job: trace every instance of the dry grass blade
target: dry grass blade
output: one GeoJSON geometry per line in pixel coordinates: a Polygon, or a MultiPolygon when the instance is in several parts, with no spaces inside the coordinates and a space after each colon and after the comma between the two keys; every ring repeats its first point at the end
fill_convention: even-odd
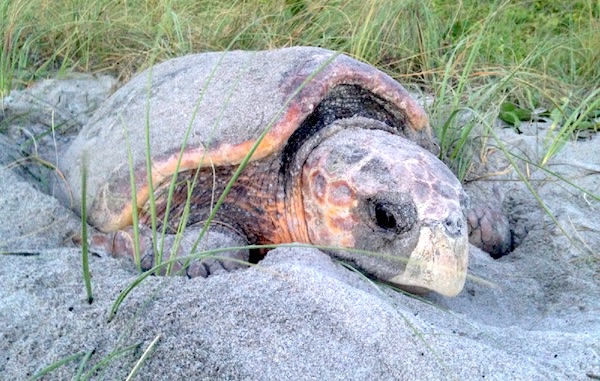
{"type": "Polygon", "coordinates": [[[140,358],[136,363],[134,367],[131,371],[125,381],[129,381],[134,378],[137,373],[138,373],[140,368],[150,355],[155,346],[160,338],[160,334],[153,339],[153,340],[148,346],[140,358]]]}

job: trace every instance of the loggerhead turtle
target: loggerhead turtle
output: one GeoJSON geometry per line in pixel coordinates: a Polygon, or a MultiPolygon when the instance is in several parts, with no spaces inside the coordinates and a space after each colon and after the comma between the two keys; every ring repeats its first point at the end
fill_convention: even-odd
{"type": "MultiPolygon", "coordinates": [[[[261,52],[236,51],[190,55],[166,61],[133,78],[110,97],[78,135],[67,151],[61,166],[69,187],[62,190],[62,199],[74,198],[73,208],[79,209],[81,157],[88,155],[88,222],[102,232],[93,236],[93,243],[116,256],[131,256],[132,212],[137,210],[142,231],[142,268],[152,267],[152,235],[147,233],[151,218],[149,195],[153,188],[159,229],[165,222],[174,238],[183,215],[187,226],[179,253],[187,240],[194,240],[220,194],[263,131],[267,132],[217,212],[211,230],[231,239],[230,243],[276,244],[298,242],[375,252],[375,256],[350,250],[331,250],[330,254],[349,262],[373,276],[416,292],[433,291],[452,297],[462,290],[467,272],[468,238],[464,210],[467,198],[456,176],[434,155],[439,151],[425,112],[399,83],[374,67],[321,48],[297,47],[261,52]],[[137,206],[131,205],[130,164],[135,178],[137,206]],[[152,183],[150,188],[146,159],[147,146],[150,150],[152,183]],[[174,174],[178,179],[170,204],[168,194],[174,174]],[[167,205],[170,209],[167,222],[163,221],[167,205]]],[[[214,266],[201,262],[187,270],[190,276],[215,272],[214,266]]],[[[219,264],[226,269],[233,266],[222,260],[219,264]]],[[[233,254],[248,257],[247,251],[233,254]]]]}

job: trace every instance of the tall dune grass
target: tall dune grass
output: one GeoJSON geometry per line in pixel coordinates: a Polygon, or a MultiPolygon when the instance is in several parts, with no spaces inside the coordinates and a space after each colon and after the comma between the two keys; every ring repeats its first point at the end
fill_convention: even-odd
{"type": "Polygon", "coordinates": [[[540,108],[561,110],[566,98],[573,111],[581,107],[600,85],[600,4],[593,0],[579,0],[563,3],[546,0],[485,2],[465,0],[450,4],[440,0],[317,0],[290,0],[271,2],[255,0],[221,1],[159,0],[139,1],[96,0],[92,1],[0,0],[0,37],[2,52],[0,59],[0,95],[5,96],[13,89],[25,86],[37,79],[70,71],[112,72],[124,81],[154,62],[195,52],[235,49],[266,49],[294,45],[315,45],[341,51],[379,67],[410,88],[434,95],[436,100],[429,110],[435,127],[445,144],[443,148],[460,177],[464,176],[467,166],[463,150],[470,131],[469,124],[452,116],[462,109],[468,109],[483,118],[496,118],[501,103],[509,101],[531,110],[540,108]]]}

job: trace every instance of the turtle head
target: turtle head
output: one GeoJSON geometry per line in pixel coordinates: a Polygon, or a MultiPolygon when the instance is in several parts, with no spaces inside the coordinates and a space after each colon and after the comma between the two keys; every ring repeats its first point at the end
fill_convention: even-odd
{"type": "Polygon", "coordinates": [[[320,141],[309,154],[302,169],[302,193],[305,219],[310,240],[313,244],[356,249],[336,251],[331,254],[352,263],[366,272],[416,293],[434,291],[447,296],[454,296],[462,290],[466,277],[468,253],[468,233],[463,208],[467,198],[458,180],[445,165],[429,152],[414,143],[394,134],[370,125],[381,123],[364,118],[349,118],[334,122],[342,125],[339,131],[320,141]]]}

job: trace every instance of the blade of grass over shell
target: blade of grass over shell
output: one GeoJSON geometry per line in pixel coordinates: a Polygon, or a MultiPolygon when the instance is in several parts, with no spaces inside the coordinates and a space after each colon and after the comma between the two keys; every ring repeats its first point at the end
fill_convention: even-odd
{"type": "MultiPolygon", "coordinates": [[[[172,176],[167,197],[167,202],[164,216],[162,222],[162,229],[160,246],[157,252],[155,252],[155,263],[159,263],[162,261],[162,257],[164,250],[164,241],[167,231],[169,225],[168,221],[175,189],[177,182],[177,174],[187,146],[187,142],[192,131],[194,121],[199,110],[200,105],[204,97],[206,89],[210,84],[216,72],[225,56],[226,52],[221,55],[221,56],[211,71],[207,79],[195,106],[182,143],[175,168],[174,175],[172,176]]],[[[206,154],[206,148],[198,166],[199,169],[203,164],[206,154]]],[[[153,201],[155,197],[154,192],[150,192],[153,201]]],[[[216,128],[216,124],[211,132],[211,136],[216,128]]],[[[192,197],[189,193],[186,202],[192,197]]],[[[198,170],[194,178],[194,184],[197,177],[198,170]]],[[[177,246],[173,246],[173,250],[177,251],[177,246]]],[[[151,172],[148,177],[151,179],[151,172]]],[[[149,130],[146,134],[149,135],[149,130]]]]}
{"type": "MultiPolygon", "coordinates": [[[[192,130],[194,121],[199,110],[200,105],[204,97],[206,89],[210,84],[217,70],[236,39],[234,39],[226,50],[222,53],[206,79],[204,86],[194,107],[181,147],[175,169],[175,174],[179,173],[180,164],[187,146],[187,142],[192,130]]],[[[165,214],[162,221],[163,225],[161,236],[160,248],[155,252],[155,263],[160,263],[162,260],[162,256],[164,249],[164,239],[167,232],[170,208],[178,176],[174,175],[171,180],[167,198],[167,204],[165,210],[165,214]]],[[[151,171],[149,139],[147,137],[147,146],[146,159],[149,184],[152,183],[151,179],[152,175],[151,171]]],[[[233,86],[230,91],[227,99],[221,110],[221,116],[233,94],[233,86]]],[[[206,148],[198,165],[198,169],[202,167],[206,154],[206,148]]],[[[153,191],[150,191],[150,203],[155,203],[155,196],[153,191]]],[[[212,135],[217,128],[218,122],[212,128],[209,139],[212,139],[212,135]]],[[[147,120],[146,129],[146,135],[149,136],[149,123],[147,120]]],[[[196,182],[198,171],[196,171],[192,185],[194,186],[196,182]]],[[[156,236],[155,226],[153,226],[153,236],[156,236]]],[[[154,207],[153,218],[156,218],[156,211],[154,207]]],[[[238,77],[234,83],[238,83],[240,78],[238,77]]],[[[199,241],[202,237],[204,231],[200,234],[199,241]]],[[[147,112],[149,112],[149,102],[147,105],[147,112]]],[[[151,77],[149,77],[149,83],[151,83],[151,77]]],[[[178,248],[174,246],[174,251],[178,248]]],[[[152,185],[151,190],[154,190],[152,185]]]]}
{"type": "MultiPolygon", "coordinates": [[[[150,209],[152,244],[153,252],[156,258],[158,252],[157,239],[157,222],[156,201],[154,193],[154,184],[152,180],[152,157],[150,133],[150,100],[152,80],[152,75],[154,64],[154,59],[153,59],[148,70],[147,89],[146,95],[145,124],[145,158],[147,178],[147,182],[149,190],[149,197],[148,202],[150,209]]],[[[136,209],[132,209],[133,214],[137,214],[137,202],[135,204],[132,199],[132,204],[136,209]]],[[[141,264],[138,265],[141,269],[141,264]]]]}
{"type": "Polygon", "coordinates": [[[91,279],[89,267],[89,256],[87,224],[87,168],[88,162],[86,153],[85,152],[82,159],[81,176],[81,216],[82,226],[81,230],[82,240],[82,261],[83,277],[87,296],[87,300],[90,305],[93,301],[93,297],[91,283],[91,279]]]}
{"type": "Polygon", "coordinates": [[[249,162],[256,150],[273,126],[281,117],[284,111],[292,101],[311,80],[334,60],[338,57],[340,53],[336,53],[322,63],[314,72],[310,74],[290,96],[286,100],[278,112],[266,126],[262,133],[256,140],[242,161],[236,169],[221,195],[215,204],[213,210],[208,217],[198,238],[193,246],[192,251],[196,251],[201,239],[209,227],[216,214],[235,182],[239,177],[249,162]]]}
{"type": "MultiPolygon", "coordinates": [[[[202,94],[196,104],[191,118],[186,131],[185,142],[182,146],[176,167],[175,173],[179,173],[179,165],[184,153],[188,137],[192,130],[194,121],[205,92],[225,56],[225,51],[220,57],[210,74],[202,91],[202,94]]],[[[244,70],[240,70],[240,73],[234,78],[223,103],[217,119],[215,123],[211,128],[208,139],[207,145],[209,145],[219,125],[222,118],[234,95],[244,70]]],[[[164,238],[168,224],[168,217],[172,198],[177,181],[177,177],[175,174],[172,179],[167,198],[167,206],[165,216],[163,220],[163,234],[161,243],[160,254],[164,249],[164,238]]],[[[211,159],[207,154],[206,148],[197,166],[191,183],[188,183],[188,194],[186,200],[186,207],[191,202],[192,192],[196,185],[200,170],[204,165],[206,158],[211,159]]],[[[214,202],[214,194],[216,187],[216,174],[214,166],[211,161],[210,166],[213,173],[213,190],[211,196],[211,213],[213,212],[214,202]]],[[[182,234],[185,227],[180,219],[178,229],[178,235],[182,234]]],[[[180,242],[180,237],[176,237],[176,244],[172,247],[172,252],[176,252],[180,242]]],[[[202,231],[198,238],[198,243],[202,238],[206,231],[202,231]]],[[[155,263],[160,263],[160,261],[155,261],[155,263]]],[[[162,260],[162,256],[158,259],[162,260]]]]}
{"type": "MultiPolygon", "coordinates": [[[[172,247],[170,252],[169,259],[173,259],[177,258],[177,252],[180,246],[184,231],[187,227],[187,223],[189,219],[191,202],[193,190],[190,180],[186,180],[187,184],[187,195],[186,200],[181,218],[180,218],[177,230],[177,234],[175,236],[175,241],[172,247]]],[[[166,275],[171,275],[172,269],[172,263],[171,265],[167,266],[166,275]]],[[[160,263],[159,261],[154,263],[160,263]]],[[[185,264],[183,267],[186,268],[185,264]]]]}
{"type": "MultiPolygon", "coordinates": [[[[244,71],[243,68],[233,80],[226,95],[226,96],[215,123],[211,128],[208,141],[211,141],[222,119],[227,108],[230,104],[241,80],[244,71]]],[[[205,167],[204,162],[207,156],[206,151],[205,151],[195,171],[191,184],[188,183],[188,194],[186,200],[186,207],[189,207],[189,203],[191,202],[192,192],[195,187],[196,186],[201,167],[205,167]]],[[[212,171],[213,184],[211,193],[210,214],[215,213],[219,210],[215,207],[216,175],[216,170],[211,160],[210,167],[212,171]]],[[[207,230],[202,230],[194,244],[192,251],[196,250],[199,243],[203,237],[207,230]]],[[[183,234],[183,228],[185,227],[183,219],[181,219],[178,226],[179,234],[183,234]]],[[[189,261],[186,261],[182,267],[183,270],[189,265],[189,261]]],[[[252,58],[251,55],[246,63],[249,64],[252,58]]],[[[178,243],[173,247],[178,248],[178,243]]],[[[208,157],[209,161],[211,159],[209,155],[208,157]]]]}
{"type": "MultiPolygon", "coordinates": [[[[167,199],[167,208],[165,217],[163,221],[163,227],[161,235],[160,245],[158,245],[157,234],[157,224],[156,197],[154,193],[154,183],[152,179],[152,160],[150,134],[150,96],[152,88],[152,74],[157,55],[155,53],[150,61],[147,79],[146,112],[145,125],[145,144],[146,142],[145,157],[147,178],[147,182],[149,189],[149,197],[148,202],[150,210],[149,210],[151,221],[152,243],[155,262],[161,262],[164,249],[164,241],[166,233],[168,215],[170,211],[170,206],[172,198],[172,193],[175,187],[176,175],[173,179],[167,199]]],[[[182,35],[180,25],[176,22],[177,35],[180,42],[182,35]]],[[[173,20],[177,21],[177,15],[171,10],[168,11],[173,20]]],[[[186,134],[181,151],[186,147],[189,134],[186,134]]],[[[158,45],[162,35],[162,31],[156,38],[155,45],[158,45]]],[[[182,155],[180,154],[176,168],[176,173],[179,169],[182,155]]],[[[197,104],[199,104],[203,96],[204,91],[202,91],[197,104]]],[[[195,111],[192,120],[193,121],[195,115],[195,111]]],[[[190,121],[190,128],[192,123],[190,121]]]]}
{"type": "Polygon", "coordinates": [[[134,246],[134,261],[139,271],[141,271],[140,248],[140,240],[137,207],[137,189],[136,185],[134,161],[129,140],[128,127],[121,114],[120,116],[123,127],[129,167],[130,181],[132,205],[134,206],[132,214],[132,225],[134,236],[133,242],[134,246]]]}

